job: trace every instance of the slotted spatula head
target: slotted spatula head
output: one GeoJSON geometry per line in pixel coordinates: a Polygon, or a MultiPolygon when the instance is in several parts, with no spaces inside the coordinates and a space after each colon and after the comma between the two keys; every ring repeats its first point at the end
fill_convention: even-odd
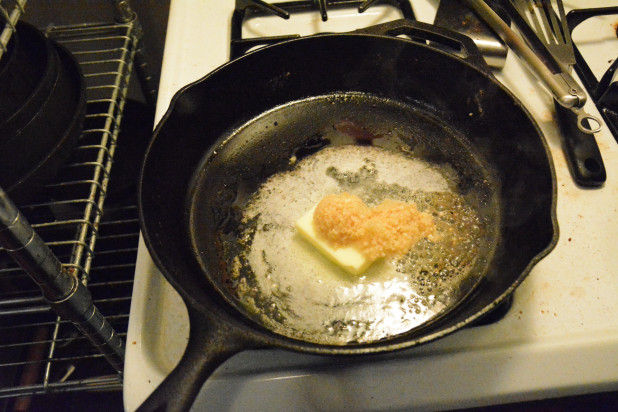
{"type": "Polygon", "coordinates": [[[575,57],[571,37],[566,18],[562,0],[510,0],[515,7],[528,24],[536,33],[538,38],[543,42],[558,61],[567,66],[571,66],[575,64],[575,57]],[[558,14],[554,11],[558,9],[558,14]]]}

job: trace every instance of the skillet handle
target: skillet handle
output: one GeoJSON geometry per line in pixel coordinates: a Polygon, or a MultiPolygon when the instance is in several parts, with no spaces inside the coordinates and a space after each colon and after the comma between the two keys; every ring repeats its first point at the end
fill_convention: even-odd
{"type": "Polygon", "coordinates": [[[234,355],[246,349],[258,347],[231,326],[224,322],[206,315],[187,304],[187,308],[189,313],[190,331],[187,347],[179,363],[137,410],[137,412],[184,412],[189,410],[205,381],[222,363],[234,355]]]}
{"type": "Polygon", "coordinates": [[[354,33],[397,37],[406,36],[411,40],[448,53],[469,63],[486,74],[493,78],[493,72],[486,62],[478,48],[472,39],[455,31],[438,26],[416,21],[404,19],[400,19],[372,26],[354,31],[354,33]]]}

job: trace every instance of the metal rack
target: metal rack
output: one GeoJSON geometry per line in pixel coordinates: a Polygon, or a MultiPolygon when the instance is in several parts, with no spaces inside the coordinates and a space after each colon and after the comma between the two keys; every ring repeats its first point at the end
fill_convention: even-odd
{"type": "Polygon", "coordinates": [[[5,23],[0,25],[2,27],[2,31],[0,31],[0,60],[3,54],[7,51],[7,46],[13,33],[15,32],[15,26],[23,13],[26,5],[27,0],[14,0],[13,4],[7,3],[3,4],[0,0],[0,22],[5,23]]]}
{"type": "MultiPolygon", "coordinates": [[[[120,24],[89,24],[48,28],[47,34],[70,50],[79,62],[85,77],[87,89],[87,114],[83,133],[69,160],[52,183],[46,186],[34,201],[17,206],[61,262],[65,268],[76,273],[83,283],[88,285],[95,304],[124,339],[127,326],[139,227],[134,206],[107,211],[103,220],[103,209],[130,77],[140,34],[133,21],[120,24]]],[[[72,324],[58,318],[49,308],[36,284],[0,249],[0,398],[22,397],[21,401],[34,394],[87,390],[118,390],[122,388],[121,378],[102,356],[80,335],[72,324]]]]}

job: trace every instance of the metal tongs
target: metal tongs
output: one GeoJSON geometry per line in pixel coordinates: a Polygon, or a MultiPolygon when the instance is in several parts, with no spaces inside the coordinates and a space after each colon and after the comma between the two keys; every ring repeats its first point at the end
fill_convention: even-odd
{"type": "MultiPolygon", "coordinates": [[[[534,50],[520,37],[482,0],[465,0],[479,15],[502,39],[519,57],[527,63],[539,80],[543,82],[560,105],[573,111],[577,116],[577,124],[580,130],[586,133],[597,133],[601,128],[601,121],[596,117],[585,112],[582,108],[586,102],[587,96],[584,90],[570,74],[568,69],[545,47],[538,47],[534,50]],[[586,124],[584,120],[592,121],[586,124]],[[590,125],[595,123],[596,127],[590,125]]],[[[534,32],[531,32],[529,27],[522,18],[517,18],[519,12],[515,9],[515,13],[510,12],[514,22],[529,43],[541,43],[534,32]]],[[[504,5],[514,7],[507,0],[504,5]]]]}
{"type": "Polygon", "coordinates": [[[606,179],[606,173],[602,157],[593,134],[601,130],[602,124],[598,118],[585,112],[582,108],[586,102],[587,96],[584,90],[570,74],[570,69],[573,64],[574,56],[573,46],[564,15],[564,9],[560,0],[556,0],[561,18],[557,17],[549,0],[506,0],[502,2],[509,16],[521,33],[521,38],[482,0],[466,0],[467,3],[529,67],[535,75],[549,90],[554,98],[557,117],[562,133],[565,156],[573,178],[578,185],[588,187],[601,187],[606,179]],[[527,11],[532,17],[526,17],[527,11]],[[541,24],[535,10],[540,16],[541,24]]]}
{"type": "MultiPolygon", "coordinates": [[[[601,128],[601,120],[583,111],[583,107],[587,99],[586,93],[580,85],[573,78],[565,66],[557,60],[549,50],[540,47],[534,50],[520,37],[482,0],[466,0],[469,4],[515,53],[527,63],[536,75],[549,89],[558,103],[577,114],[577,123],[580,130],[587,133],[597,133],[601,128]],[[598,126],[592,127],[583,123],[585,119],[590,120],[598,126]],[[537,54],[541,54],[542,60],[537,54]]],[[[512,13],[513,21],[528,41],[534,43],[534,39],[538,40],[534,34],[530,37],[527,24],[518,23],[519,19],[515,18],[520,13],[512,13]]],[[[511,5],[508,0],[505,5],[511,5]]]]}

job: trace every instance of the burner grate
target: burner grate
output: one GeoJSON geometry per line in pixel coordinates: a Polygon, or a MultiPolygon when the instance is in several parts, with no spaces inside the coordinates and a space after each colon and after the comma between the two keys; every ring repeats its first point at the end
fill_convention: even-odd
{"type": "MultiPolygon", "coordinates": [[[[600,80],[595,75],[588,64],[585,58],[575,44],[574,49],[576,62],[574,68],[607,125],[613,136],[618,142],[618,84],[614,81],[616,72],[618,68],[618,59],[615,59],[600,80]]],[[[571,32],[581,23],[590,18],[601,16],[614,15],[618,15],[618,7],[609,7],[578,9],[571,10],[567,15],[567,20],[569,28],[571,32]]]]}
{"type": "Polygon", "coordinates": [[[292,33],[287,35],[249,38],[244,37],[242,28],[244,22],[250,19],[270,15],[275,15],[288,20],[292,13],[319,12],[323,22],[328,20],[327,8],[334,9],[356,8],[360,14],[365,12],[369,7],[379,5],[389,5],[399,10],[405,19],[416,20],[412,7],[409,0],[367,0],[363,1],[355,0],[321,0],[317,1],[307,0],[300,0],[277,3],[267,3],[261,0],[236,0],[236,6],[232,17],[231,40],[231,60],[239,57],[251,49],[256,47],[274,44],[300,37],[300,35],[292,33]]]}

